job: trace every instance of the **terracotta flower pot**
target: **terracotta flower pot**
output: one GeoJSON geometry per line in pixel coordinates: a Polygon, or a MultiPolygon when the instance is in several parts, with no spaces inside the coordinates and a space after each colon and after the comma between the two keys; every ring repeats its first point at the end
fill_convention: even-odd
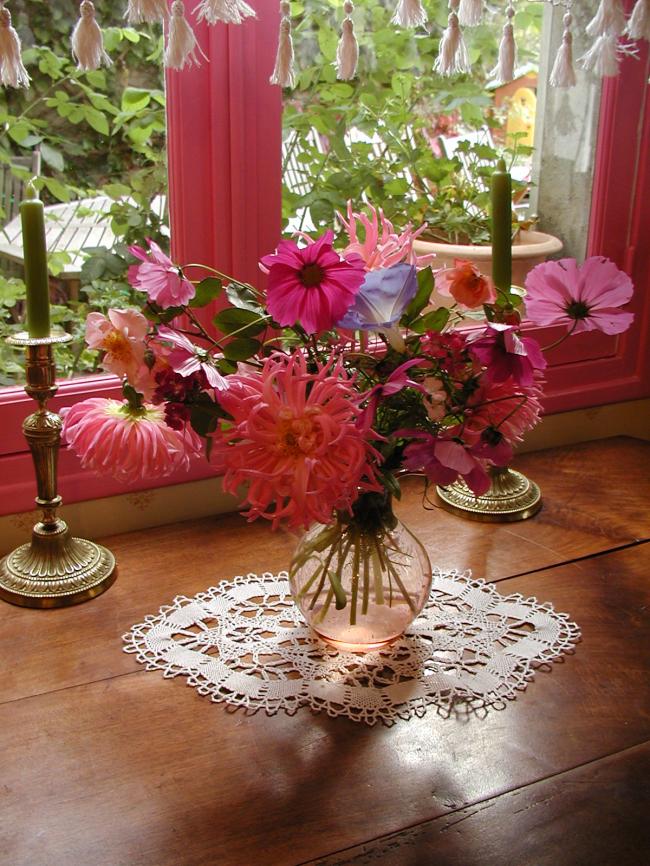
{"type": "MultiPolygon", "coordinates": [[[[535,231],[521,231],[512,248],[512,279],[514,285],[523,286],[526,275],[534,267],[562,249],[562,242],[553,235],[535,231]]],[[[492,246],[470,245],[458,245],[426,241],[419,239],[414,242],[415,252],[419,255],[436,253],[437,259],[433,264],[434,268],[438,267],[453,266],[456,260],[468,260],[474,263],[482,273],[492,276],[492,246]]]]}

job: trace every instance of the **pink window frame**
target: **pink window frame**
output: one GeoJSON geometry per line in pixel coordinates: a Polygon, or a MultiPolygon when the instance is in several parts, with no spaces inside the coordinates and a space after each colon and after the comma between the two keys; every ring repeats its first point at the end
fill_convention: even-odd
{"type": "MultiPolygon", "coordinates": [[[[168,157],[173,257],[180,262],[205,262],[246,280],[256,280],[258,257],[276,245],[281,229],[281,92],[267,82],[273,66],[278,19],[277,0],[260,0],[257,5],[258,19],[236,27],[196,25],[197,36],[210,61],[195,69],[168,73],[168,157]]],[[[550,413],[642,397],[650,394],[650,373],[647,362],[650,316],[650,239],[642,233],[650,223],[650,140],[649,61],[647,47],[643,42],[639,60],[624,59],[620,77],[604,82],[591,209],[589,255],[605,254],[630,273],[637,287],[634,300],[635,326],[620,338],[584,334],[550,353],[545,408],[550,413]]],[[[0,515],[32,509],[34,488],[32,463],[21,432],[21,421],[34,407],[20,387],[0,390],[0,474],[3,492],[0,515]]],[[[60,449],[59,488],[66,503],[161,486],[159,480],[143,481],[127,486],[85,472],[69,449],[60,449]]],[[[55,410],[89,396],[119,396],[119,382],[109,375],[62,382],[51,405],[55,410]]],[[[215,471],[200,461],[188,472],[165,478],[166,485],[209,477],[215,471]]],[[[554,341],[553,328],[535,332],[543,345],[554,341]]]]}

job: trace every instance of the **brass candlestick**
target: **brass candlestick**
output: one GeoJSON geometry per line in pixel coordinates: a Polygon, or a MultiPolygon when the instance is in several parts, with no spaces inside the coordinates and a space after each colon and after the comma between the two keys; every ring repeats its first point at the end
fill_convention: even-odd
{"type": "Polygon", "coordinates": [[[490,489],[482,496],[475,496],[462,479],[446,487],[436,486],[436,492],[444,509],[463,517],[484,522],[512,522],[529,518],[535,515],[542,508],[542,497],[538,485],[521,473],[508,467],[492,467],[489,471],[491,479],[490,489]]]}
{"type": "Polygon", "coordinates": [[[88,540],[72,537],[66,523],[55,514],[62,501],[57,492],[57,467],[62,425],[61,417],[46,408],[47,401],[57,392],[52,346],[70,341],[72,336],[63,332],[34,340],[23,332],[8,338],[10,345],[26,348],[26,392],[38,402],[38,409],[23,421],[23,431],[29,445],[34,462],[38,494],[35,501],[43,511],[43,519],[34,526],[31,542],[20,546],[0,561],[0,598],[11,603],[27,607],[50,608],[76,604],[92,598],[104,592],[116,578],[114,554],[102,546],[88,540]]]}

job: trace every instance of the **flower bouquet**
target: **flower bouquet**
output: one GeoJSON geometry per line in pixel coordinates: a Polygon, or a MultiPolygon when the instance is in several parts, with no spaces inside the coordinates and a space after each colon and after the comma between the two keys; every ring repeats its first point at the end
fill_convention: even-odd
{"type": "MultiPolygon", "coordinates": [[[[477,496],[490,487],[489,467],[508,465],[516,442],[539,420],[544,356],[535,340],[519,332],[523,290],[500,291],[468,262],[434,273],[430,259],[415,256],[412,243],[422,230],[398,230],[379,212],[355,213],[350,206],[342,223],[347,243],[335,250],[332,230],[317,239],[285,240],[259,263],[267,285],[261,290],[206,267],[204,279],[194,281],[153,242],[131,250],[137,262],[130,270],[130,283],[143,292],[144,312],[115,310],[87,317],[87,344],[103,351],[103,366],[124,379],[124,401],[91,398],[67,410],[63,434],[86,468],[124,478],[163,476],[185,466],[203,450],[223,477],[224,489],[236,495],[244,488],[244,507],[249,520],[261,517],[303,533],[290,567],[293,596],[313,629],[336,646],[358,649],[382,646],[401,634],[427,601],[432,573],[424,547],[393,513],[393,498],[399,498],[402,472],[422,473],[429,482],[447,486],[461,477],[477,496]],[[216,299],[227,302],[207,326],[207,309],[216,299]]],[[[611,334],[627,327],[630,315],[617,309],[632,294],[628,279],[606,260],[592,260],[580,269],[567,261],[539,266],[530,279],[529,309],[543,324],[568,319],[569,331],[601,325],[611,334]]]]}

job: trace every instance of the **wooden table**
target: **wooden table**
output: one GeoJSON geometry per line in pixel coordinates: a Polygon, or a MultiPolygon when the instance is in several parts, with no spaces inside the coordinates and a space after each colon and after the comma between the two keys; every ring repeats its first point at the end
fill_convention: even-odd
{"type": "Polygon", "coordinates": [[[571,614],[584,632],[575,654],[537,676],[529,688],[503,710],[443,720],[432,708],[424,718],[373,728],[304,711],[292,716],[248,715],[211,702],[183,683],[145,670],[122,651],[121,634],[177,594],[191,595],[220,579],[248,570],[278,570],[286,565],[291,542],[262,523],[246,526],[237,514],[107,538],[120,563],[119,581],[103,596],[78,608],[35,612],[3,604],[0,613],[0,863],[5,866],[278,866],[289,864],[419,866],[423,864],[470,866],[606,866],[650,863],[650,581],[648,577],[650,478],[650,443],[617,439],[524,455],[515,464],[541,483],[547,504],[537,519],[510,525],[473,524],[439,510],[423,511],[418,480],[410,479],[401,511],[427,544],[434,564],[458,567],[499,582],[501,591],[534,595],[571,614]]]}

